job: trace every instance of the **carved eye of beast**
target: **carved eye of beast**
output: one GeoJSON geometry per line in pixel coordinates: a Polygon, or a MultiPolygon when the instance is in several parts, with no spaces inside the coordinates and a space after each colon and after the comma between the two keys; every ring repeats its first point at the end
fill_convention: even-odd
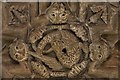
{"type": "Polygon", "coordinates": [[[51,23],[55,24],[59,24],[66,23],[68,19],[68,17],[70,13],[70,11],[66,9],[65,5],[64,5],[61,3],[53,3],[46,11],[47,19],[50,20],[51,23]]]}
{"type": "Polygon", "coordinates": [[[27,47],[25,43],[22,42],[24,41],[19,40],[17,41],[16,42],[11,44],[9,49],[9,53],[12,59],[19,62],[26,60],[28,56],[27,51],[27,47]]]}
{"type": "Polygon", "coordinates": [[[95,41],[97,42],[92,42],[94,43],[90,44],[89,50],[90,48],[90,59],[93,61],[98,61],[102,62],[106,60],[110,54],[109,49],[111,48],[103,41],[95,41]]]}

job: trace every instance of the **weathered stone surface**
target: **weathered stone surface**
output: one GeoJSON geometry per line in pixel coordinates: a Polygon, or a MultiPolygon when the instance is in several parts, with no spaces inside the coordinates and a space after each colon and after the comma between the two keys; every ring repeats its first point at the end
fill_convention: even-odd
{"type": "Polygon", "coordinates": [[[39,78],[76,78],[84,80],[84,79],[97,78],[119,78],[119,56],[120,58],[119,50],[120,52],[118,45],[120,45],[120,42],[118,38],[118,19],[119,3],[109,3],[99,2],[95,3],[81,2],[77,3],[67,2],[52,2],[54,3],[47,2],[39,3],[41,2],[31,3],[18,3],[3,3],[3,17],[2,21],[3,21],[2,37],[3,43],[2,56],[3,78],[34,78],[32,79],[39,78]]]}

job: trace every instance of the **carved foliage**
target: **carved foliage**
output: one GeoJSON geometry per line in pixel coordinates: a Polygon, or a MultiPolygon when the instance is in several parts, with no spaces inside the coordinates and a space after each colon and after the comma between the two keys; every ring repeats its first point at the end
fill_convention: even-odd
{"type": "Polygon", "coordinates": [[[8,25],[13,25],[18,26],[22,24],[27,24],[25,23],[29,22],[30,17],[29,14],[30,14],[29,11],[29,5],[27,4],[21,3],[23,4],[17,3],[19,4],[15,3],[7,3],[6,6],[7,4],[8,16],[8,25]]]}

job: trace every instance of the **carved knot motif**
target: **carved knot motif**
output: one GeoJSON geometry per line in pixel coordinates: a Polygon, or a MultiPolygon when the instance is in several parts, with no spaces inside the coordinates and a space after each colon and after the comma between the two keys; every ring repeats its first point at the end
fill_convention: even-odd
{"type": "Polygon", "coordinates": [[[17,41],[16,43],[11,44],[10,49],[10,56],[15,60],[19,62],[24,61],[30,57],[31,56],[32,58],[30,62],[31,67],[32,71],[34,74],[34,78],[40,78],[59,77],[67,77],[72,78],[78,75],[81,75],[81,73],[84,73],[90,60],[93,61],[93,62],[98,60],[100,62],[104,61],[109,55],[104,53],[110,53],[108,52],[109,48],[108,46],[104,41],[98,42],[91,42],[91,44],[89,44],[89,40],[88,33],[86,27],[81,25],[80,23],[75,21],[71,22],[68,22],[72,20],[70,20],[71,14],[70,10],[66,7],[65,8],[65,4],[61,3],[54,3],[46,10],[45,19],[48,20],[48,23],[44,25],[39,25],[33,29],[29,35],[29,43],[32,45],[29,45],[32,48],[32,49],[27,48],[28,46],[28,44],[25,43],[21,41],[17,41]],[[89,56],[89,51],[90,53],[90,59],[89,56]],[[89,50],[90,48],[90,52],[89,50]]]}

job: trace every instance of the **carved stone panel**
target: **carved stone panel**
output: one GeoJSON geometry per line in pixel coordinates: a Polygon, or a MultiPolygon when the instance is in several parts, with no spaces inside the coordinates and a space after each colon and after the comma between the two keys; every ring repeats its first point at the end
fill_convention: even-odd
{"type": "Polygon", "coordinates": [[[119,59],[120,55],[118,45],[120,45],[118,37],[118,30],[119,24],[118,26],[119,19],[118,15],[119,9],[119,3],[97,2],[98,3],[88,2],[48,2],[22,3],[3,3],[3,14],[4,12],[3,21],[2,38],[3,42],[2,49],[2,63],[3,61],[2,70],[3,78],[10,78],[14,79],[23,78],[35,79],[37,78],[41,79],[42,78],[46,79],[50,78],[57,79],[75,79],[85,80],[93,78],[97,79],[102,78],[115,79],[119,79],[119,59]]]}

